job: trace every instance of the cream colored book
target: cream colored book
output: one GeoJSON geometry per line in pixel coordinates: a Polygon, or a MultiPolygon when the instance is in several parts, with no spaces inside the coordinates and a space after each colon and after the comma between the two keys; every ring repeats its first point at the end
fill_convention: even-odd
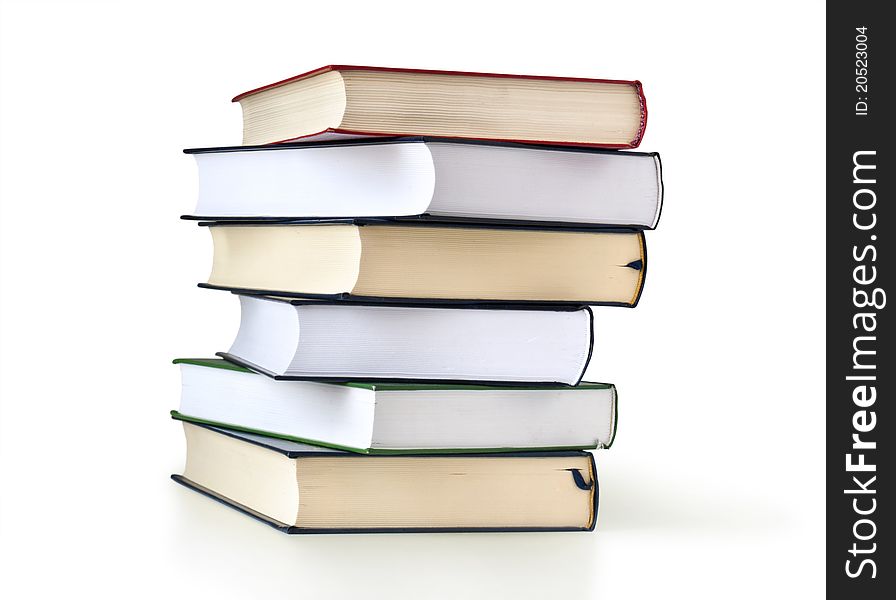
{"type": "Polygon", "coordinates": [[[346,453],[237,431],[183,423],[188,447],[184,474],[171,476],[177,482],[288,533],[561,530],[593,530],[597,516],[598,487],[592,454],[581,452],[534,452],[511,454],[473,454],[398,456],[368,456],[346,453]]]}
{"type": "Polygon", "coordinates": [[[206,286],[225,289],[257,291],[294,296],[395,299],[441,301],[554,302],[635,306],[643,287],[646,258],[643,232],[626,230],[585,231],[554,229],[527,229],[367,223],[356,221],[350,223],[304,224],[213,224],[209,227],[214,243],[213,269],[206,286]]]}
{"type": "Polygon", "coordinates": [[[283,141],[371,136],[427,136],[594,146],[614,148],[634,148],[640,143],[647,120],[646,105],[640,82],[634,81],[423,70],[337,65],[321,68],[240,94],[232,100],[241,104],[243,113],[243,145],[276,143],[283,141]]]}

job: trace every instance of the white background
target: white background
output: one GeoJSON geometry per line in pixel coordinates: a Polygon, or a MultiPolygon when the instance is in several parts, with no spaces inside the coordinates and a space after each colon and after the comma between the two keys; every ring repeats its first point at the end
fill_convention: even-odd
{"type": "Polygon", "coordinates": [[[30,2],[2,3],[2,165],[0,169],[2,282],[0,452],[0,594],[7,598],[65,596],[95,597],[544,598],[807,598],[820,596],[823,582],[823,289],[824,3],[550,2],[531,3],[386,2],[30,2]],[[641,149],[662,152],[667,200],[658,230],[648,234],[649,272],[641,304],[635,309],[596,309],[597,345],[589,379],[615,382],[620,388],[620,431],[612,451],[598,453],[602,513],[595,533],[286,536],[175,485],[167,476],[182,469],[183,434],[166,412],[178,403],[179,376],[170,359],[226,350],[237,328],[237,299],[194,287],[209,273],[211,245],[207,232],[177,218],[192,210],[196,192],[195,166],[181,148],[240,143],[241,110],[228,100],[239,92],[329,63],[642,79],[651,116],[641,149]]]}

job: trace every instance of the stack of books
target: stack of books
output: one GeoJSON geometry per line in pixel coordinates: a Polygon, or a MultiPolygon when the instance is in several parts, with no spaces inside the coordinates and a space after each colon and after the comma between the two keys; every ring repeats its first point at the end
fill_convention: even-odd
{"type": "Polygon", "coordinates": [[[199,200],[193,218],[210,231],[214,245],[213,267],[205,287],[236,293],[241,305],[241,323],[231,348],[216,358],[178,359],[183,381],[180,408],[171,414],[183,424],[187,442],[186,468],[177,482],[289,533],[333,532],[591,530],[596,523],[599,492],[592,449],[609,448],[616,434],[617,396],[613,384],[582,382],[594,346],[592,305],[635,307],[643,289],[646,263],[644,230],[656,227],[662,201],[661,167],[657,154],[618,151],[639,145],[648,116],[640,82],[334,66],[326,67],[239,95],[244,117],[243,146],[189,150],[199,164],[199,200]]]}

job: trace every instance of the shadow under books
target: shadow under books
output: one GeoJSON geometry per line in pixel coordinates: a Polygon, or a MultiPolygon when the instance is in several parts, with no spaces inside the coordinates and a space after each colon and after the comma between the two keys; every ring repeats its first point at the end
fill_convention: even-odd
{"type": "Polygon", "coordinates": [[[709,481],[698,485],[689,480],[632,474],[618,474],[605,470],[601,475],[600,517],[595,534],[656,531],[704,533],[762,535],[788,527],[792,519],[781,508],[709,481]]]}

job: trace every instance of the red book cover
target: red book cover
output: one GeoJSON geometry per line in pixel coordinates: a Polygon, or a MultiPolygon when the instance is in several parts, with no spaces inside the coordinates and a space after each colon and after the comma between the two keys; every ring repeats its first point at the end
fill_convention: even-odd
{"type": "MultiPolygon", "coordinates": [[[[627,144],[586,143],[580,142],[562,142],[547,140],[495,138],[468,138],[486,141],[500,141],[530,144],[545,144],[613,148],[637,148],[641,142],[646,126],[648,112],[641,82],[636,80],[623,80],[571,77],[507,74],[438,70],[380,67],[352,65],[328,65],[279,81],[244,92],[234,97],[231,102],[238,102],[247,97],[260,92],[330,71],[371,71],[432,74],[479,77],[583,82],[617,84],[631,86],[636,90],[640,106],[640,124],[633,140],[627,144]]],[[[301,140],[306,141],[344,137],[364,137],[369,136],[384,137],[384,133],[351,130],[339,128],[331,128],[316,133],[276,142],[281,143],[301,140]]],[[[413,132],[389,132],[388,137],[420,135],[413,132]]]]}

